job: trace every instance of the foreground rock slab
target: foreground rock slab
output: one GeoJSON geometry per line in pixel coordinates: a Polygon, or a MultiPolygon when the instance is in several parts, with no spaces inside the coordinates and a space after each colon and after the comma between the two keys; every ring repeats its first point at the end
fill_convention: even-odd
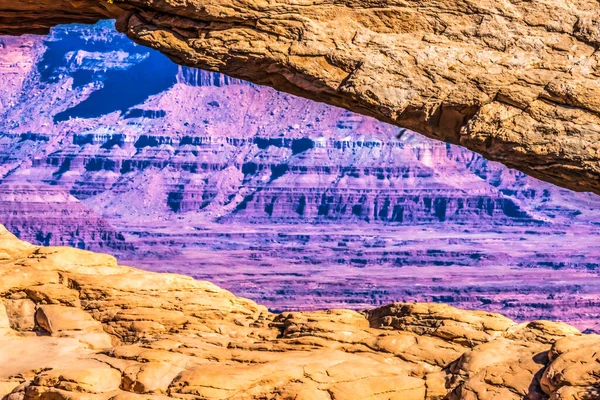
{"type": "Polygon", "coordinates": [[[113,1],[61,0],[34,2],[27,0],[0,0],[0,34],[41,33],[56,24],[70,22],[91,22],[105,18],[117,18],[118,28],[137,42],[160,50],[180,64],[216,71],[367,115],[417,131],[430,137],[461,145],[536,177],[574,190],[600,193],[600,55],[600,4],[593,0],[555,0],[520,2],[476,0],[468,1],[329,0],[325,1],[207,0],[117,0],[113,1]]]}
{"type": "Polygon", "coordinates": [[[583,334],[566,324],[545,321],[517,324],[500,315],[474,311],[462,311],[443,304],[394,304],[363,312],[336,310],[275,314],[249,300],[238,297],[211,284],[178,275],[152,273],[118,265],[113,257],[70,248],[34,246],[19,240],[0,227],[0,396],[7,400],[30,399],[130,399],[159,398],[202,399],[487,399],[589,399],[598,397],[600,365],[591,349],[600,345],[600,336],[583,334]]]}

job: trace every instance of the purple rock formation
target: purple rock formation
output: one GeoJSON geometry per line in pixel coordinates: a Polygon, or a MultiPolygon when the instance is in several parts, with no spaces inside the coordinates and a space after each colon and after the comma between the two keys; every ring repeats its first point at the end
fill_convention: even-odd
{"type": "Polygon", "coordinates": [[[600,197],[567,191],[490,162],[473,153],[337,109],[219,75],[176,66],[156,52],[134,45],[104,22],[96,26],[57,27],[49,37],[0,38],[0,222],[24,239],[45,244],[61,244],[111,252],[135,265],[156,270],[171,270],[210,280],[237,293],[281,309],[366,306],[398,300],[443,301],[461,307],[499,311],[515,319],[558,318],[585,328],[599,328],[600,287],[596,284],[600,258],[600,197]]]}

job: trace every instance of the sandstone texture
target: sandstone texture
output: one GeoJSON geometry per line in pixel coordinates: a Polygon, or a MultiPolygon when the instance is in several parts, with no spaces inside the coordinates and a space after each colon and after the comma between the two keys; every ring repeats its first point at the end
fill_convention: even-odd
{"type": "Polygon", "coordinates": [[[461,145],[539,178],[576,190],[600,193],[600,102],[599,69],[600,5],[594,0],[546,1],[400,1],[328,0],[324,1],[196,0],[181,2],[166,0],[58,1],[2,0],[0,4],[0,33],[38,32],[58,23],[92,21],[104,18],[118,18],[118,28],[134,40],[162,51],[178,63],[224,73],[312,99],[339,106],[417,131],[431,137],[461,145]]]}
{"type": "Polygon", "coordinates": [[[0,395],[6,400],[29,399],[143,399],[147,398],[222,399],[586,399],[596,398],[599,384],[597,356],[591,350],[600,343],[599,335],[581,335],[577,329],[563,323],[542,321],[518,324],[498,314],[460,310],[443,304],[397,303],[362,312],[338,310],[273,314],[264,307],[205,282],[179,275],[150,273],[122,266],[111,256],[70,248],[34,246],[19,240],[2,227],[0,237],[0,395]]]}

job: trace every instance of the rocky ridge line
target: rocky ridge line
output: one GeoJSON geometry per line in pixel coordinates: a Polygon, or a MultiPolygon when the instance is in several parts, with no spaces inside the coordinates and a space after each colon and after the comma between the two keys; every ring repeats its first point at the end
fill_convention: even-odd
{"type": "Polygon", "coordinates": [[[312,99],[338,106],[422,133],[430,137],[461,145],[538,178],[575,190],[600,193],[600,54],[596,51],[600,43],[600,5],[594,0],[515,2],[464,1],[412,2],[359,0],[309,2],[296,0],[269,2],[262,0],[194,0],[178,2],[168,0],[62,1],[42,2],[0,0],[0,34],[38,33],[55,24],[69,22],[88,22],[103,18],[118,18],[118,28],[137,42],[158,49],[180,64],[216,71],[312,99]]]}
{"type": "Polygon", "coordinates": [[[518,324],[498,314],[459,310],[443,304],[394,304],[363,312],[340,310],[274,314],[252,301],[237,297],[209,283],[178,275],[152,273],[118,265],[114,257],[70,248],[34,246],[19,240],[2,227],[0,231],[0,394],[4,400],[37,399],[142,399],[146,398],[263,399],[476,399],[591,399],[598,395],[600,365],[591,349],[600,343],[600,335],[581,335],[576,329],[558,322],[540,321],[518,324]]]}

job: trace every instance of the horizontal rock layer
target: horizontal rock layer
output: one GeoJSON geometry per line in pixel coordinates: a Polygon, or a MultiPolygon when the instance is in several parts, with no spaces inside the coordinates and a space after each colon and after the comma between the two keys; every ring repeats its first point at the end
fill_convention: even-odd
{"type": "Polygon", "coordinates": [[[253,0],[194,0],[181,3],[163,0],[87,1],[56,1],[34,4],[27,0],[2,0],[0,4],[0,33],[36,32],[58,23],[117,18],[119,28],[134,40],[162,51],[178,63],[224,73],[295,94],[342,107],[420,132],[430,137],[461,145],[534,176],[574,190],[600,192],[600,128],[599,44],[598,3],[590,0],[492,3],[484,1],[455,2],[345,1],[306,2],[291,0],[276,3],[253,0]]]}
{"type": "MultiPolygon", "coordinates": [[[[419,225],[434,222],[439,223],[525,225],[586,223],[593,222],[599,197],[562,191],[491,162],[460,147],[446,145],[349,112],[293,97],[221,75],[175,66],[159,54],[131,43],[105,23],[94,27],[78,26],[57,29],[43,41],[38,38],[2,38],[5,51],[1,66],[0,170],[6,198],[24,204],[29,196],[23,194],[20,184],[28,181],[30,190],[39,188],[41,200],[52,194],[73,202],[85,202],[71,208],[91,208],[109,220],[133,217],[195,213],[214,219],[259,222],[301,222],[358,221],[419,225]],[[139,76],[153,74],[153,82],[139,80],[139,76]]],[[[74,244],[55,235],[52,244],[74,244]]]]}
{"type": "Polygon", "coordinates": [[[179,275],[150,273],[118,265],[113,257],[70,248],[38,247],[19,240],[0,227],[0,395],[8,400],[93,398],[98,399],[175,398],[235,399],[508,399],[585,399],[597,396],[599,366],[591,348],[600,344],[599,335],[583,335],[566,324],[544,321],[517,324],[498,314],[460,310],[441,304],[397,303],[362,312],[339,310],[274,314],[250,300],[239,298],[211,284],[179,275]]]}

